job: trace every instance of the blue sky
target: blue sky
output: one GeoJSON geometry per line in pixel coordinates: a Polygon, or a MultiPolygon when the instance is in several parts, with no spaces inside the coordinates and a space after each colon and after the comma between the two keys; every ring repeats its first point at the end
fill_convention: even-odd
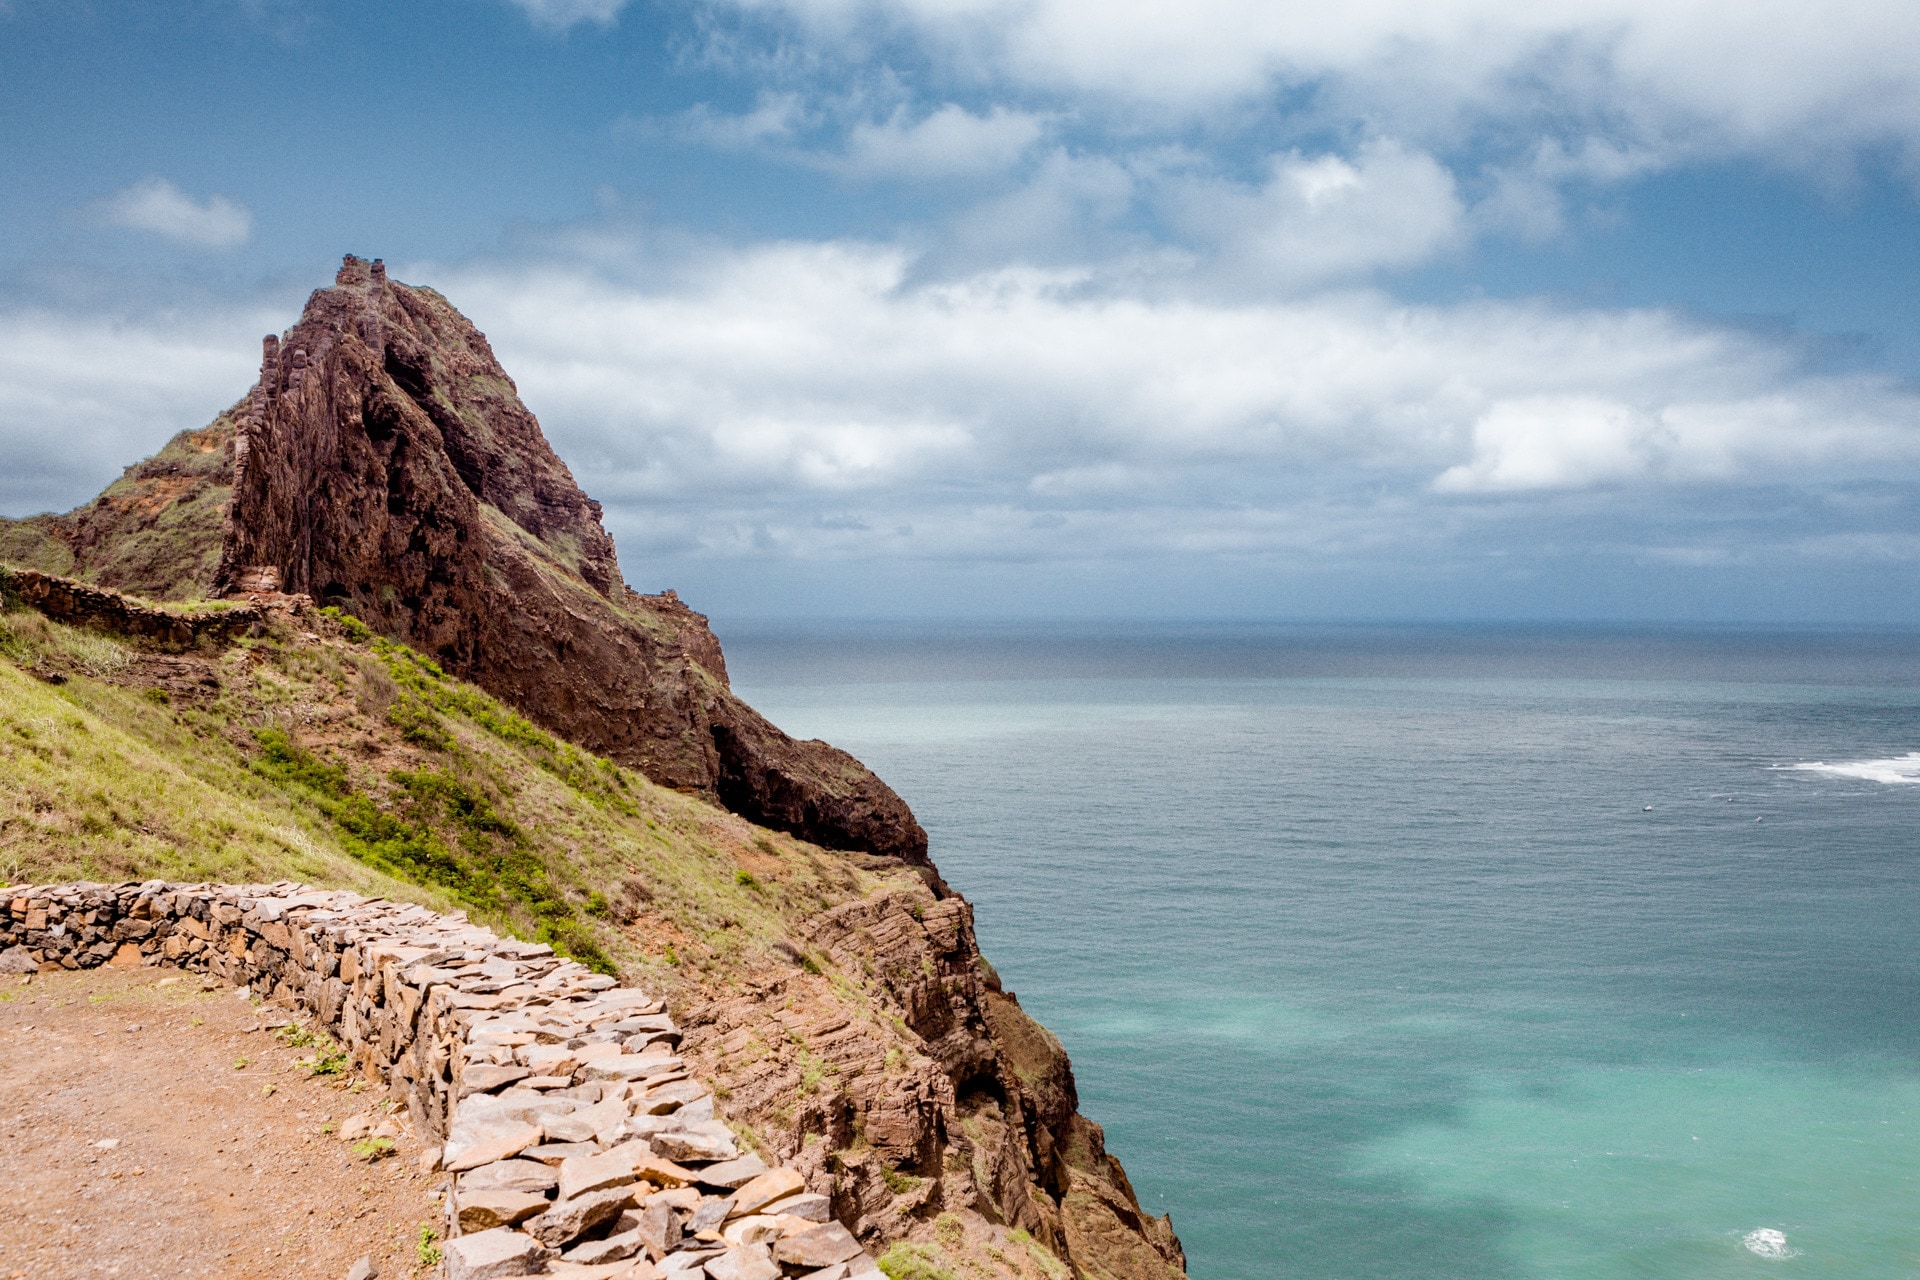
{"type": "Polygon", "coordinates": [[[104,5],[7,0],[0,8],[0,513],[67,508],[180,428],[201,425],[247,388],[262,332],[283,329],[345,251],[384,257],[397,278],[438,286],[481,325],[584,486],[605,502],[629,578],[645,590],[671,585],[718,617],[850,615],[1502,618],[1920,623],[1920,8],[1875,1],[1369,0],[1335,10],[1276,0],[456,0],[395,5],[283,0],[104,5]]]}

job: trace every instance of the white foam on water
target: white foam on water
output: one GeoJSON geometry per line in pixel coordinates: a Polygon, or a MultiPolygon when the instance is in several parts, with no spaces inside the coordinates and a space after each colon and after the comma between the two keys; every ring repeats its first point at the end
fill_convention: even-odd
{"type": "Polygon", "coordinates": [[[1801,1255],[1801,1251],[1790,1247],[1786,1235],[1781,1231],[1770,1228],[1763,1228],[1752,1231],[1743,1237],[1743,1244],[1751,1252],[1766,1259],[1785,1259],[1801,1255]]]}
{"type": "Polygon", "coordinates": [[[1775,767],[1877,782],[1893,785],[1902,784],[1920,784],[1920,751],[1901,756],[1883,759],[1836,763],[1814,762],[1775,767]]]}

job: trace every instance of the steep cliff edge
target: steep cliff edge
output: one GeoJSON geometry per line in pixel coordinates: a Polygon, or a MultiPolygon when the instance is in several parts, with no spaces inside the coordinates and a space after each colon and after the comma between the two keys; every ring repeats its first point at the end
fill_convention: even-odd
{"type": "Polygon", "coordinates": [[[293,603],[301,621],[226,653],[99,654],[61,630],[0,635],[0,723],[17,709],[27,737],[1,739],[0,846],[38,879],[232,876],[201,859],[227,856],[234,835],[206,836],[206,812],[246,834],[256,874],[345,882],[355,862],[489,917],[659,982],[686,1031],[686,1052],[720,1089],[725,1114],[832,1191],[834,1213],[874,1246],[913,1244],[972,1273],[1058,1279],[1063,1258],[1077,1275],[1105,1280],[1169,1280],[1185,1265],[1169,1223],[1145,1215],[1097,1126],[1079,1114],[1067,1055],[1000,985],[974,940],[971,909],[932,872],[924,834],[900,798],[844,752],[788,738],[730,694],[719,646],[701,617],[673,598],[628,591],[594,505],[545,442],[479,333],[435,293],[386,281],[375,265],[348,259],[334,288],[316,292],[298,326],[268,345],[260,384],[208,429],[183,435],[88,506],[66,516],[0,523],[0,557],[162,600],[251,591],[271,611],[305,591],[463,675],[558,735],[652,779],[579,761],[432,667],[293,603]],[[75,749],[127,751],[127,763],[59,781],[60,749],[30,736],[69,732],[42,704],[56,698],[99,718],[75,749]],[[163,773],[218,792],[159,815],[143,779],[163,773]],[[271,813],[256,793],[261,775],[276,783],[271,813]]]}

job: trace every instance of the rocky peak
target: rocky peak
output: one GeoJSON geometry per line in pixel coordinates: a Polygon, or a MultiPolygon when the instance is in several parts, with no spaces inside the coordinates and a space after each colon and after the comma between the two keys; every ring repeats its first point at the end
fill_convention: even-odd
{"type": "Polygon", "coordinates": [[[0,522],[0,558],[158,599],[273,592],[305,593],[434,658],[554,732],[671,786],[817,844],[927,864],[927,837],[902,799],[851,756],[819,741],[794,741],[732,694],[720,646],[704,618],[670,592],[645,596],[627,587],[599,508],[555,454],[483,335],[438,292],[389,279],[382,263],[347,256],[332,287],[315,291],[293,328],[264,339],[260,379],[244,399],[202,432],[184,434],[89,505],[65,516],[0,522]]]}

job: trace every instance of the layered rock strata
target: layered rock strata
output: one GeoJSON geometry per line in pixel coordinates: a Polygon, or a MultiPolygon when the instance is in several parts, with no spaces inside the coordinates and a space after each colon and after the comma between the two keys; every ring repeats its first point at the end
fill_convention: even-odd
{"type": "Polygon", "coordinates": [[[852,1280],[881,1273],[831,1208],[831,1199],[794,1167],[770,1167],[716,1116],[713,1090],[692,1077],[677,1050],[681,1035],[660,1000],[556,956],[548,947],[503,939],[456,916],[283,882],[265,887],[149,883],[22,886],[7,890],[0,920],[0,971],[170,964],[205,971],[306,1011],[345,1047],[357,1069],[386,1084],[420,1130],[442,1142],[428,1157],[449,1175],[446,1280],[475,1280],[543,1274],[586,1280],[852,1280]]]}

